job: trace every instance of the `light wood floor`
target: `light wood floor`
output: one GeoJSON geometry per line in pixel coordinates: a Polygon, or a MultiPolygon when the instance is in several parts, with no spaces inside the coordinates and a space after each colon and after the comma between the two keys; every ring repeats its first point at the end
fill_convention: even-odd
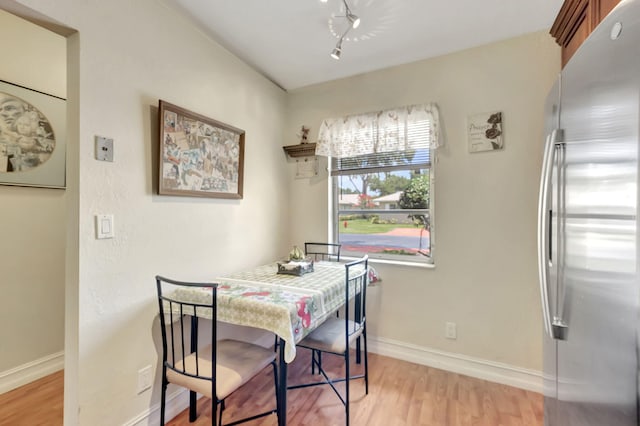
{"type": "MultiPolygon", "coordinates": [[[[422,425],[443,426],[541,426],[543,422],[543,397],[539,394],[373,354],[369,354],[370,378],[369,394],[365,396],[362,379],[351,383],[351,424],[355,426],[418,426],[422,425]]],[[[0,396],[0,425],[62,425],[62,373],[57,373],[24,387],[0,396]]],[[[329,386],[288,391],[288,424],[296,426],[312,425],[317,426],[344,425],[344,408],[329,386]]],[[[228,399],[223,421],[228,422],[275,406],[272,374],[269,368],[228,399]]],[[[309,371],[309,351],[300,350],[296,359],[289,367],[289,384],[313,381],[309,371]]],[[[197,421],[189,424],[186,409],[166,425],[172,426],[202,426],[211,424],[209,399],[200,398],[197,421]]],[[[325,367],[339,374],[339,358],[326,355],[323,359],[325,367]]],[[[256,426],[268,426],[277,425],[276,415],[272,415],[246,424],[256,426]]]]}
{"type": "Polygon", "coordinates": [[[63,370],[11,391],[0,395],[0,426],[50,426],[63,425],[63,370]]]}

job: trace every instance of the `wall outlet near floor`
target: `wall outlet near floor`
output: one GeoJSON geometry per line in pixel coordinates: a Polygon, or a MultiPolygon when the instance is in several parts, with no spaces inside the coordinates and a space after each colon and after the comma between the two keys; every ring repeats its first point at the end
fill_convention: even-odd
{"type": "Polygon", "coordinates": [[[457,328],[456,323],[452,322],[446,322],[445,325],[445,337],[449,339],[456,339],[457,337],[457,328]]]}
{"type": "Polygon", "coordinates": [[[139,394],[145,391],[150,388],[151,388],[152,384],[152,368],[150,364],[138,371],[138,378],[137,393],[139,394]]]}

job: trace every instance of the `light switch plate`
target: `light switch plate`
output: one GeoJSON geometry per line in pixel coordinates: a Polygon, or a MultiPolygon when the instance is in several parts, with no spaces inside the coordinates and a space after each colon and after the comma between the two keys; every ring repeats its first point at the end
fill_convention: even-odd
{"type": "Polygon", "coordinates": [[[114,237],[114,224],[113,215],[96,215],[95,217],[96,225],[96,239],[108,239],[114,237]]]}
{"type": "Polygon", "coordinates": [[[95,153],[96,159],[100,161],[104,161],[113,162],[114,154],[113,152],[114,148],[113,143],[113,139],[100,136],[95,136],[95,153]]]}

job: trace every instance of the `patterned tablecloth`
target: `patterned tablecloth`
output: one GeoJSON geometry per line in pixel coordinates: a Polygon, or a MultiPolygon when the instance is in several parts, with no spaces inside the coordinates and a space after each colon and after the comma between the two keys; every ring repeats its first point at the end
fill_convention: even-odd
{"type": "MultiPolygon", "coordinates": [[[[301,276],[277,274],[277,264],[264,265],[249,271],[239,272],[217,278],[214,282],[218,282],[218,321],[264,329],[275,333],[285,341],[285,362],[290,363],[296,356],[296,344],[345,303],[345,265],[340,263],[319,261],[314,264],[314,271],[301,276]]],[[[184,300],[205,302],[211,295],[203,289],[178,290],[182,293],[178,298],[184,300]]]]}

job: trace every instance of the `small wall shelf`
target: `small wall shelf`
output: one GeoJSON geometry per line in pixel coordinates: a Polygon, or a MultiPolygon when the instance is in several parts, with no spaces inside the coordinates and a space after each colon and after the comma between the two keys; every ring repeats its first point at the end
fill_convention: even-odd
{"type": "Polygon", "coordinates": [[[307,143],[303,144],[294,145],[286,146],[282,146],[287,155],[294,158],[298,157],[315,156],[315,152],[316,144],[314,143],[307,143]]]}

